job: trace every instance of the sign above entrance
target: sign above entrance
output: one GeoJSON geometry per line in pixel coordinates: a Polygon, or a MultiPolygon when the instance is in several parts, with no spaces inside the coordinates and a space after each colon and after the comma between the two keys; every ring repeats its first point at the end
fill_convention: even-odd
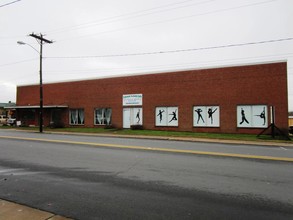
{"type": "Polygon", "coordinates": [[[142,99],[143,95],[141,94],[125,94],[127,95],[123,95],[123,106],[141,106],[142,104],[142,99]]]}

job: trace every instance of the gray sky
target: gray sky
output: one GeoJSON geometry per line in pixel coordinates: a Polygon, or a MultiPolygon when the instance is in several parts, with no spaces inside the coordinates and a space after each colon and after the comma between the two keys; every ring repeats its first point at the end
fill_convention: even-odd
{"type": "Polygon", "coordinates": [[[146,72],[159,72],[169,70],[192,69],[284,60],[288,60],[288,82],[289,110],[293,111],[293,0],[146,0],[69,0],[0,0],[0,102],[16,101],[16,85],[35,84],[39,82],[39,54],[28,45],[19,46],[16,41],[24,41],[39,51],[39,45],[35,39],[27,36],[33,32],[37,34],[43,33],[47,39],[54,40],[54,44],[45,44],[43,48],[43,83],[102,77],[123,74],[134,74],[146,72]]]}

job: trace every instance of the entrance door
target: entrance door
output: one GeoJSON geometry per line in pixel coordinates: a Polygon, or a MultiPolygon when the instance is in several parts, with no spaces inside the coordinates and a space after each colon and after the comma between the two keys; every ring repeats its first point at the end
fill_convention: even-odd
{"type": "Polygon", "coordinates": [[[130,128],[131,122],[130,112],[130,108],[124,108],[123,111],[123,128],[130,128]]]}
{"type": "Polygon", "coordinates": [[[124,108],[123,111],[123,128],[130,128],[132,124],[133,125],[141,125],[143,124],[142,109],[143,108],[124,108]]]}
{"type": "Polygon", "coordinates": [[[50,126],[56,128],[62,128],[64,127],[64,123],[62,121],[62,115],[64,110],[60,109],[52,109],[51,113],[51,117],[50,126]]]}

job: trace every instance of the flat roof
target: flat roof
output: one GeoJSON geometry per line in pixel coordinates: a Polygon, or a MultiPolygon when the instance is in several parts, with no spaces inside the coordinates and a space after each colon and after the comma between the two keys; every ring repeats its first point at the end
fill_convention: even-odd
{"type": "MultiPolygon", "coordinates": [[[[108,76],[105,75],[103,76],[94,77],[77,79],[71,79],[58,81],[54,81],[43,83],[44,84],[68,83],[70,82],[87,81],[100,79],[115,78],[124,77],[148,75],[154,74],[171,73],[187,71],[192,71],[201,70],[212,69],[223,68],[248,66],[259,65],[269,64],[278,63],[282,63],[286,62],[287,64],[287,59],[283,59],[279,60],[275,60],[249,63],[235,64],[230,65],[226,64],[214,66],[202,66],[197,68],[193,68],[173,69],[168,69],[160,71],[150,71],[148,72],[144,71],[137,73],[137,72],[121,74],[115,74],[108,76]]],[[[26,84],[18,85],[18,87],[35,85],[39,85],[39,83],[33,83],[31,84],[26,84]]]]}

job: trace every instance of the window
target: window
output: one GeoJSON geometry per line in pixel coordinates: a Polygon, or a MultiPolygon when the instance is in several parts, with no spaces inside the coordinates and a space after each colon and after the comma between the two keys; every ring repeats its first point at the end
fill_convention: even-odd
{"type": "Polygon", "coordinates": [[[156,126],[178,126],[178,107],[156,107],[156,112],[155,116],[156,120],[156,126]]]}
{"type": "Polygon", "coordinates": [[[268,110],[266,105],[241,105],[237,106],[237,127],[248,128],[264,128],[268,127],[268,110]]]}
{"type": "Polygon", "coordinates": [[[71,109],[69,110],[70,116],[70,124],[73,125],[83,125],[84,123],[84,109],[71,109]]]}
{"type": "Polygon", "coordinates": [[[218,106],[194,106],[193,109],[193,126],[196,127],[219,127],[220,125],[220,107],[218,106]]]}
{"type": "Polygon", "coordinates": [[[35,120],[35,114],[36,116],[35,111],[36,110],[30,109],[26,110],[24,110],[22,111],[23,119],[24,120],[35,120]]]}
{"type": "Polygon", "coordinates": [[[96,108],[95,111],[95,120],[94,124],[97,125],[110,125],[111,123],[112,109],[110,108],[96,108]]]}

